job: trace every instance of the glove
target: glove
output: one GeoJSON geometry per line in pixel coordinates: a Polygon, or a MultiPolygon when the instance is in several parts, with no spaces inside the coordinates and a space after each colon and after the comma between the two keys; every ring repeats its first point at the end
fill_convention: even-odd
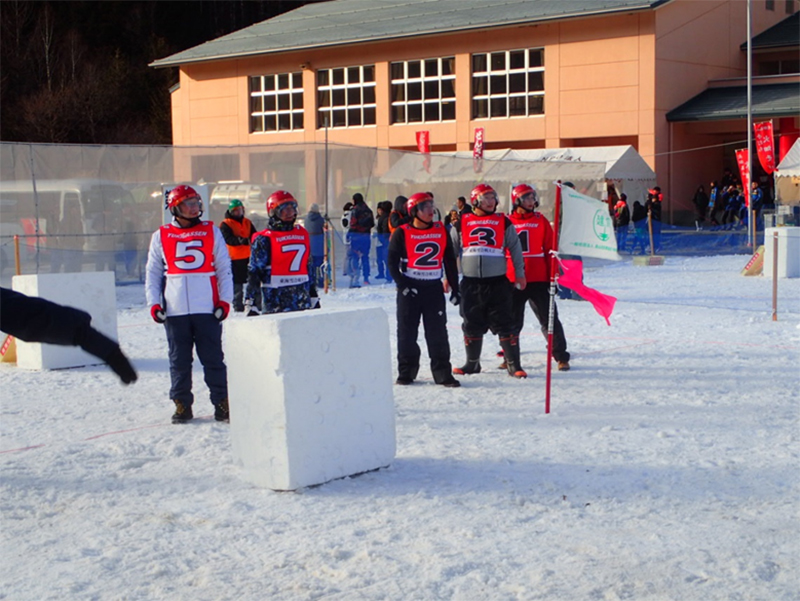
{"type": "Polygon", "coordinates": [[[404,296],[408,298],[416,298],[418,294],[418,290],[416,288],[406,287],[402,290],[403,297],[404,296]]]}
{"type": "Polygon", "coordinates": [[[166,317],[166,313],[164,309],[160,304],[152,305],[150,310],[151,316],[155,322],[161,324],[165,323],[166,317]]]}
{"type": "Polygon", "coordinates": [[[76,342],[79,347],[104,361],[119,377],[124,384],[129,384],[136,381],[138,377],[136,372],[116,342],[109,338],[92,327],[87,325],[78,335],[76,342]]]}
{"type": "Polygon", "coordinates": [[[313,309],[317,309],[321,308],[319,297],[310,297],[310,308],[313,309]]]}
{"type": "Polygon", "coordinates": [[[230,304],[224,301],[219,301],[213,312],[214,317],[220,322],[224,321],[227,318],[230,311],[230,304]]]}
{"type": "Polygon", "coordinates": [[[260,313],[253,305],[253,301],[248,299],[245,303],[245,314],[247,317],[256,316],[260,315],[260,313]]]}
{"type": "Polygon", "coordinates": [[[459,306],[461,301],[461,296],[460,291],[456,290],[453,290],[450,295],[450,302],[455,306],[459,306]]]}

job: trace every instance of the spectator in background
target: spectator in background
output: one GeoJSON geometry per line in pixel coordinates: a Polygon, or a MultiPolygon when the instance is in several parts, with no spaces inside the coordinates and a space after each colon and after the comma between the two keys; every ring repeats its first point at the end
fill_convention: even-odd
{"type": "Polygon", "coordinates": [[[730,169],[726,167],[724,170],[723,175],[720,181],[720,186],[722,190],[727,190],[736,183],[735,178],[730,169]]]}
{"type": "Polygon", "coordinates": [[[384,279],[389,283],[393,282],[391,274],[387,268],[387,255],[390,237],[389,221],[389,217],[392,210],[392,203],[387,200],[378,203],[377,208],[377,216],[375,229],[376,249],[376,264],[378,273],[377,278],[384,279]]]}
{"type": "Polygon", "coordinates": [[[228,249],[231,260],[231,267],[233,278],[233,308],[235,312],[244,312],[244,286],[247,282],[251,240],[256,231],[255,227],[250,220],[245,217],[243,203],[237,199],[232,199],[229,203],[224,218],[219,227],[228,249]]]}
{"type": "Polygon", "coordinates": [[[710,184],[709,198],[708,203],[708,219],[712,229],[719,225],[719,221],[717,217],[720,210],[719,201],[721,194],[716,181],[712,181],[710,184]]]}
{"type": "Polygon", "coordinates": [[[761,214],[764,204],[764,199],[763,194],[758,182],[753,181],[750,196],[750,211],[756,213],[756,228],[761,227],[761,214]]]}
{"type": "Polygon", "coordinates": [[[662,211],[662,207],[663,195],[659,186],[655,186],[652,190],[649,190],[648,198],[645,205],[652,228],[653,242],[653,252],[659,252],[661,249],[662,211]]]}
{"type": "Polygon", "coordinates": [[[353,204],[351,211],[349,227],[350,235],[351,251],[353,255],[353,273],[351,282],[358,282],[359,268],[363,277],[363,284],[369,285],[370,267],[370,252],[371,242],[370,233],[375,224],[373,212],[365,202],[361,193],[355,193],[352,198],[353,204]]]}
{"type": "Polygon", "coordinates": [[[456,205],[453,205],[445,216],[443,223],[448,231],[458,223],[460,217],[458,209],[456,205]]]}
{"type": "Polygon", "coordinates": [[[623,193],[615,205],[614,210],[614,224],[617,241],[618,252],[624,252],[627,242],[628,231],[630,220],[630,212],[626,202],[627,196],[623,193]]]}
{"type": "Polygon", "coordinates": [[[308,212],[304,221],[304,227],[308,231],[310,242],[310,249],[312,260],[312,269],[317,289],[324,287],[324,275],[323,268],[325,249],[324,229],[325,225],[324,217],[320,213],[318,203],[312,203],[309,207],[308,212]]]}
{"type": "Polygon", "coordinates": [[[411,221],[410,217],[408,215],[406,205],[408,199],[404,196],[400,195],[396,197],[394,204],[394,208],[390,214],[389,219],[389,223],[390,233],[393,234],[396,229],[402,225],[411,221]]]}
{"type": "Polygon", "coordinates": [[[620,198],[616,190],[615,186],[612,182],[608,181],[607,184],[607,200],[609,215],[613,218],[616,208],[617,203],[620,198]]]}
{"type": "Polygon", "coordinates": [[[459,196],[456,202],[456,206],[460,217],[465,214],[474,212],[472,206],[469,204],[464,196],[459,196]]]}
{"type": "Polygon", "coordinates": [[[633,206],[632,219],[634,226],[634,242],[631,249],[630,254],[633,254],[637,247],[640,248],[640,254],[644,255],[646,250],[648,234],[647,229],[647,210],[639,201],[635,201],[633,206]]]}
{"type": "Polygon", "coordinates": [[[353,257],[349,230],[353,204],[348,201],[343,207],[343,212],[341,220],[344,232],[343,236],[343,240],[345,247],[345,259],[343,271],[343,276],[353,276],[353,257]]]}
{"type": "Polygon", "coordinates": [[[704,189],[702,183],[697,189],[693,198],[693,203],[695,207],[696,215],[695,225],[697,231],[701,231],[703,229],[703,225],[706,219],[706,214],[709,204],[709,198],[704,189]]]}
{"type": "Polygon", "coordinates": [[[725,203],[725,209],[722,220],[722,229],[729,230],[733,230],[740,218],[740,212],[743,202],[743,197],[740,198],[739,190],[735,186],[731,185],[722,196],[725,203]]]}

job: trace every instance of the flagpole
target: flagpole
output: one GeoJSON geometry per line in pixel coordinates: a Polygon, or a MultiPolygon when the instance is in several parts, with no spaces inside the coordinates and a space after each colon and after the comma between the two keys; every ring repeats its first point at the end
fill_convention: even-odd
{"type": "Polygon", "coordinates": [[[747,99],[747,157],[749,180],[747,183],[748,189],[744,190],[744,194],[747,206],[745,211],[751,213],[751,217],[748,220],[748,246],[754,246],[755,233],[751,210],[752,206],[752,200],[750,196],[750,190],[752,186],[753,177],[752,144],[753,127],[752,120],[752,69],[751,24],[751,0],[747,0],[747,99]]]}
{"type": "Polygon", "coordinates": [[[553,244],[552,253],[550,259],[550,277],[548,325],[548,335],[546,365],[546,387],[545,414],[550,414],[553,345],[555,301],[557,278],[557,271],[558,267],[555,253],[558,251],[559,217],[561,205],[561,181],[558,179],[556,190],[553,233],[553,244]]]}

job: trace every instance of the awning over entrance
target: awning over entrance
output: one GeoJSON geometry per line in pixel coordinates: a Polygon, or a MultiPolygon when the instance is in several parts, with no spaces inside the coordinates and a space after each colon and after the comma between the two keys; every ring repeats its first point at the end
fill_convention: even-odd
{"type": "MultiPolygon", "coordinates": [[[[680,106],[667,113],[666,117],[668,122],[680,122],[737,119],[747,118],[747,86],[730,87],[709,88],[680,106]]],[[[796,82],[752,86],[752,117],[759,119],[764,119],[784,117],[793,117],[800,113],[800,81],[796,82]]]]}

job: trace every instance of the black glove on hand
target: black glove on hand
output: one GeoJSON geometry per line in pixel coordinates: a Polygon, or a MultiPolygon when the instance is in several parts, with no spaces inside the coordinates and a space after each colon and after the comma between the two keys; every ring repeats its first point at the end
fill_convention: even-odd
{"type": "Polygon", "coordinates": [[[136,381],[138,377],[133,367],[116,342],[109,338],[92,327],[87,325],[79,334],[76,340],[76,344],[89,353],[103,360],[119,377],[124,384],[129,384],[136,381]]]}
{"type": "Polygon", "coordinates": [[[460,291],[456,290],[452,290],[451,293],[450,298],[450,302],[455,306],[459,306],[461,301],[461,296],[460,291]]]}

